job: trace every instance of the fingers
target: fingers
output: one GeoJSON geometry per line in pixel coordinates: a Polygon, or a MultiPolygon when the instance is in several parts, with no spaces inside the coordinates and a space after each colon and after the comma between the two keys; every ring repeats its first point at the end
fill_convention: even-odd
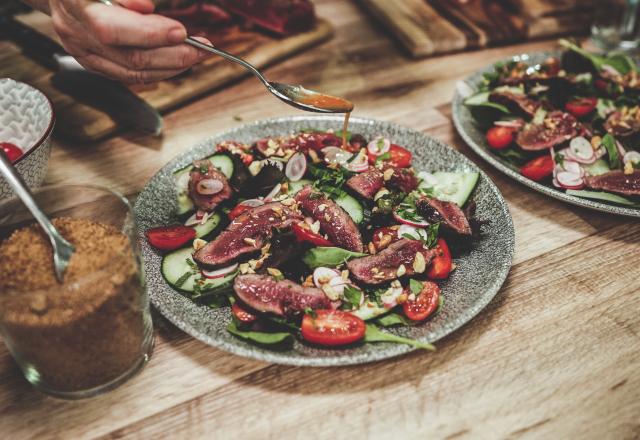
{"type": "Polygon", "coordinates": [[[142,14],[149,14],[153,12],[155,8],[154,3],[150,0],[117,0],[117,4],[130,10],[135,11],[142,14]]]}
{"type": "Polygon", "coordinates": [[[90,54],[82,57],[77,58],[78,62],[87,69],[101,74],[113,79],[132,84],[156,82],[173,77],[181,73],[187,69],[167,69],[145,70],[135,70],[129,69],[109,60],[94,54],[90,54]]]}
{"type": "Polygon", "coordinates": [[[83,9],[86,19],[85,23],[89,30],[101,44],[113,46],[157,47],[180,44],[187,36],[186,30],[182,24],[175,20],[155,14],[141,14],[122,7],[111,7],[100,4],[92,4],[83,9]]]}

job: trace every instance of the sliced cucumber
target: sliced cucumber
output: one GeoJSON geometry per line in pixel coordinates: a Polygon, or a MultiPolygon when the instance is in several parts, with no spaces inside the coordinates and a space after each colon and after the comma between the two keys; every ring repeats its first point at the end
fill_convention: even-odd
{"type": "Polygon", "coordinates": [[[580,190],[575,190],[567,189],[566,194],[589,199],[600,200],[617,204],[636,207],[640,205],[640,203],[637,203],[629,199],[619,195],[607,192],[596,191],[580,190]]]}
{"type": "Polygon", "coordinates": [[[289,193],[290,195],[294,195],[301,190],[304,186],[308,185],[312,185],[314,183],[311,181],[306,179],[302,179],[294,182],[288,182],[289,193]]]}
{"type": "MultiPolygon", "coordinates": [[[[194,285],[197,280],[202,279],[202,275],[191,266],[187,261],[195,264],[192,258],[193,249],[189,247],[177,250],[164,256],[161,266],[161,273],[169,285],[178,290],[191,293],[194,292],[194,285]]],[[[237,271],[224,277],[216,279],[205,279],[206,291],[213,290],[231,282],[237,274],[237,271]]]]}
{"type": "MultiPolygon", "coordinates": [[[[192,211],[195,207],[188,195],[188,185],[189,179],[186,177],[194,167],[190,165],[173,172],[173,174],[176,184],[178,211],[178,216],[192,211]]],[[[228,178],[232,176],[234,169],[232,158],[225,154],[217,154],[206,158],[228,178]]]]}
{"type": "Polygon", "coordinates": [[[426,173],[419,173],[418,177],[423,178],[420,184],[420,188],[433,189],[433,196],[441,200],[455,202],[460,206],[464,205],[475,187],[479,178],[479,174],[475,172],[441,172],[439,171],[432,174],[426,173]]]}
{"type": "Polygon", "coordinates": [[[384,307],[380,306],[375,302],[368,300],[363,303],[363,304],[359,309],[349,312],[352,314],[360,318],[365,321],[373,319],[386,313],[391,310],[384,307]]]}
{"type": "Polygon", "coordinates": [[[585,166],[585,170],[588,175],[595,176],[600,175],[611,171],[609,165],[606,161],[602,159],[598,159],[592,164],[585,166]]]}
{"type": "Polygon", "coordinates": [[[354,222],[358,224],[362,222],[364,218],[364,209],[361,203],[356,199],[350,195],[345,193],[337,198],[336,197],[335,202],[347,212],[354,222]]]}
{"type": "Polygon", "coordinates": [[[218,225],[219,225],[221,220],[221,216],[217,213],[213,213],[206,221],[204,224],[198,224],[194,226],[196,233],[196,238],[201,238],[205,237],[215,230],[218,225]]]}

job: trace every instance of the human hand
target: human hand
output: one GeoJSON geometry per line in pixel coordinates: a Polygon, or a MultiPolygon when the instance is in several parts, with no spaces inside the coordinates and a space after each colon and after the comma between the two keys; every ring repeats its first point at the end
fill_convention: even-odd
{"type": "MultiPolygon", "coordinates": [[[[186,30],[180,22],[153,13],[154,5],[151,0],[119,0],[120,7],[109,6],[84,0],[49,0],[49,8],[55,30],[59,36],[66,51],[87,69],[127,83],[147,83],[173,77],[209,56],[206,52],[182,43],[187,35],[186,30]]],[[[208,43],[207,39],[197,38],[202,41],[208,43]]]]}

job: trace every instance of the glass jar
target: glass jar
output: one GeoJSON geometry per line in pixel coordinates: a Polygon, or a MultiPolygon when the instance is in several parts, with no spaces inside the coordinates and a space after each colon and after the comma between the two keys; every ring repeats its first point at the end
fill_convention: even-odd
{"type": "Polygon", "coordinates": [[[43,392],[62,398],[81,398],[95,395],[118,386],[139,371],[149,358],[153,344],[152,322],[136,236],[136,226],[130,203],[120,195],[107,189],[94,186],[59,185],[46,187],[33,191],[36,202],[51,219],[56,227],[74,246],[75,250],[62,283],[57,282],[53,273],[52,252],[47,239],[19,199],[0,200],[0,324],[0,331],[5,343],[30,383],[43,392]]]}

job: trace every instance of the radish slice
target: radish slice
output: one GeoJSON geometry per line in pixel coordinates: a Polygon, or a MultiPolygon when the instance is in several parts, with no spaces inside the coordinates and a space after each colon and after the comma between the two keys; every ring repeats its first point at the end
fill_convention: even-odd
{"type": "Polygon", "coordinates": [[[288,179],[293,182],[298,181],[303,177],[306,171],[307,167],[307,161],[304,153],[298,152],[291,157],[287,163],[285,170],[285,174],[288,179]]]}
{"type": "Polygon", "coordinates": [[[584,180],[581,176],[567,171],[557,173],[556,178],[557,182],[562,188],[571,189],[578,189],[584,187],[584,180]]]}
{"type": "Polygon", "coordinates": [[[394,219],[401,223],[412,226],[417,227],[425,227],[429,225],[429,223],[425,220],[419,221],[413,220],[409,220],[402,217],[398,214],[396,210],[395,211],[394,209],[393,214],[394,219]]]}
{"type": "Polygon", "coordinates": [[[338,293],[341,297],[342,296],[346,287],[350,282],[348,280],[344,280],[341,276],[336,276],[330,280],[328,284],[332,287],[334,291],[338,293]]]}
{"type": "Polygon", "coordinates": [[[341,275],[338,270],[325,267],[319,267],[314,270],[313,275],[313,279],[315,287],[321,288],[322,285],[330,283],[333,279],[337,277],[341,279],[341,275]]]}
{"type": "Polygon", "coordinates": [[[208,219],[210,215],[208,212],[201,211],[197,211],[199,212],[195,213],[186,220],[184,224],[186,226],[195,226],[199,224],[204,224],[208,219]],[[202,212],[202,215],[199,215],[200,212],[202,212]]]}
{"type": "Polygon", "coordinates": [[[631,162],[632,164],[636,164],[640,163],[640,152],[634,151],[630,151],[625,154],[623,158],[623,162],[626,164],[626,163],[631,162]]]}
{"type": "Polygon", "coordinates": [[[196,190],[199,194],[206,195],[212,195],[216,194],[222,190],[224,186],[220,180],[214,179],[204,179],[199,181],[197,185],[196,190]]]}
{"type": "Polygon", "coordinates": [[[412,237],[412,239],[419,240],[426,238],[426,233],[425,235],[424,229],[411,226],[407,224],[403,224],[398,229],[397,233],[398,237],[402,238],[406,238],[406,236],[412,237]]]}
{"type": "Polygon", "coordinates": [[[520,119],[515,119],[517,120],[498,121],[494,122],[494,125],[499,126],[511,128],[518,129],[522,128],[524,126],[524,122],[520,119]]]}
{"type": "Polygon", "coordinates": [[[389,151],[391,143],[389,139],[382,137],[378,137],[373,140],[367,145],[367,152],[375,156],[379,156],[389,151]]]}
{"type": "Polygon", "coordinates": [[[332,164],[332,163],[345,164],[353,155],[353,154],[341,148],[337,147],[326,147],[321,150],[322,154],[323,152],[325,162],[332,164]]]}
{"type": "Polygon", "coordinates": [[[236,263],[232,265],[224,268],[209,271],[205,270],[201,270],[202,276],[208,279],[214,279],[223,277],[237,270],[239,265],[240,264],[236,263]]]}
{"type": "Polygon", "coordinates": [[[581,136],[577,136],[570,141],[568,154],[570,152],[570,156],[579,162],[584,163],[592,163],[596,160],[593,148],[590,142],[585,138],[581,136]]]}
{"type": "Polygon", "coordinates": [[[264,202],[268,203],[269,202],[280,193],[281,188],[281,184],[277,184],[264,198],[264,202]]]}
{"type": "Polygon", "coordinates": [[[356,172],[361,172],[369,170],[368,158],[365,150],[361,149],[357,156],[350,162],[345,165],[345,168],[351,171],[356,172]]]}
{"type": "Polygon", "coordinates": [[[583,170],[581,166],[577,162],[570,160],[565,159],[560,170],[557,170],[560,172],[565,171],[574,174],[579,175],[583,170]]]}
{"type": "Polygon", "coordinates": [[[397,299],[403,292],[402,287],[394,287],[396,288],[391,288],[381,295],[380,298],[385,308],[389,309],[397,305],[397,299]]]}
{"type": "Polygon", "coordinates": [[[240,202],[239,204],[244,206],[255,207],[261,206],[265,204],[265,202],[259,199],[250,199],[240,202]]]}

